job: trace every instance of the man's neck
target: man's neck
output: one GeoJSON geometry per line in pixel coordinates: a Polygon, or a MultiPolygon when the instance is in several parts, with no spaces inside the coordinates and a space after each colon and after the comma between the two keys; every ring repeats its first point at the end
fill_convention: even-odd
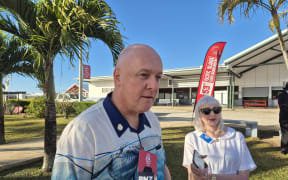
{"type": "Polygon", "coordinates": [[[124,101],[121,101],[123,100],[116,98],[121,96],[117,96],[113,93],[117,93],[118,92],[113,92],[112,97],[111,95],[111,100],[121,114],[128,122],[130,126],[131,127],[137,130],[138,130],[139,126],[139,113],[138,113],[134,111],[129,111],[129,110],[122,102],[124,101]]]}

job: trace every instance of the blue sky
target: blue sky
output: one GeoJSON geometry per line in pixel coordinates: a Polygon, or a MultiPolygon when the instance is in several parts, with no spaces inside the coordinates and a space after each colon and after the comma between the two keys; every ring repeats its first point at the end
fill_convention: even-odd
{"type": "MultiPolygon", "coordinates": [[[[202,65],[207,49],[214,43],[220,41],[227,42],[226,46],[221,57],[220,64],[225,60],[234,55],[273,35],[268,26],[270,15],[260,9],[250,18],[246,18],[239,16],[239,12],[234,14],[236,20],[232,26],[226,22],[220,25],[217,15],[218,0],[201,1],[181,0],[177,1],[161,0],[147,0],[143,1],[137,0],[107,0],[107,2],[115,13],[117,18],[123,25],[118,26],[123,35],[127,37],[124,41],[126,46],[136,43],[141,43],[148,44],[156,50],[162,58],[164,70],[171,69],[194,67],[198,67],[202,65]]],[[[89,55],[88,62],[83,63],[91,65],[91,76],[108,76],[112,75],[113,69],[112,57],[108,48],[100,41],[93,41],[89,50],[89,55]]],[[[54,65],[54,71],[56,92],[63,92],[74,83],[78,82],[74,80],[78,75],[78,63],[75,61],[75,69],[71,66],[67,58],[59,56],[56,57],[54,65]]],[[[13,74],[10,80],[9,91],[16,91],[20,90],[29,93],[38,93],[42,91],[37,88],[37,81],[27,77],[23,77],[13,74]]],[[[282,22],[283,29],[287,26],[282,22]]]]}

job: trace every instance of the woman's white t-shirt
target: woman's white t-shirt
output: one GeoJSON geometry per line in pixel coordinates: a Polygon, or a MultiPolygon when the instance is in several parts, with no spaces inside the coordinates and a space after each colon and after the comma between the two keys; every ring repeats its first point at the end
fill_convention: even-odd
{"type": "Polygon", "coordinates": [[[256,167],[256,166],[253,160],[246,144],[245,139],[241,132],[236,131],[232,128],[228,127],[228,129],[225,135],[217,139],[212,139],[209,143],[200,137],[204,132],[196,131],[188,133],[185,137],[184,153],[183,162],[183,166],[192,165],[193,151],[194,149],[198,151],[201,155],[208,155],[204,160],[208,165],[208,172],[215,174],[237,174],[238,171],[244,170],[248,170],[253,171],[256,167]]]}

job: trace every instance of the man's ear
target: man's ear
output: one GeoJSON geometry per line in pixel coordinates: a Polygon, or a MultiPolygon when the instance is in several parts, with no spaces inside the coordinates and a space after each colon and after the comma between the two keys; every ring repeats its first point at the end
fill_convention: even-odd
{"type": "Polygon", "coordinates": [[[120,82],[120,69],[119,68],[115,68],[113,75],[114,80],[116,84],[119,84],[120,82]]]}

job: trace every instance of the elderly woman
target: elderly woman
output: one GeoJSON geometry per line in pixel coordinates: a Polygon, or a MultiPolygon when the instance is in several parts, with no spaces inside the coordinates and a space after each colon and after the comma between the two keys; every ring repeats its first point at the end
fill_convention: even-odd
{"type": "Polygon", "coordinates": [[[249,173],[256,168],[256,166],[247,147],[244,136],[239,132],[229,127],[225,127],[221,114],[222,108],[217,100],[210,96],[205,96],[198,101],[195,110],[195,118],[194,125],[196,130],[187,134],[185,140],[183,166],[187,168],[189,180],[207,179],[236,180],[242,180],[249,179],[249,173]],[[195,151],[199,152],[204,161],[208,165],[208,169],[202,169],[197,167],[193,162],[193,154],[195,151]]]}

